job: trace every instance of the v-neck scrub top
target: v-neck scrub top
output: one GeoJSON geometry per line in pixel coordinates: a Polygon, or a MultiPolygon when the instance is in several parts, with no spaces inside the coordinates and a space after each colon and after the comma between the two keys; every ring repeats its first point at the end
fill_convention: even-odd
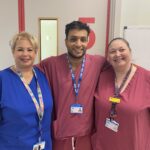
{"type": "Polygon", "coordinates": [[[137,70],[129,83],[125,89],[120,95],[121,102],[116,106],[117,116],[114,120],[119,123],[118,132],[115,132],[105,127],[106,118],[109,118],[109,112],[111,108],[111,102],[109,102],[109,97],[114,95],[114,82],[115,76],[113,70],[111,68],[100,74],[100,79],[98,89],[95,95],[95,116],[96,114],[95,120],[96,132],[93,138],[93,150],[150,150],[150,72],[142,68],[137,66],[137,70]]]}
{"type": "MultiPolygon", "coordinates": [[[[33,149],[33,145],[37,143],[38,142],[39,134],[39,128],[38,130],[39,121],[36,109],[34,104],[22,81],[20,80],[19,76],[15,73],[9,68],[8,68],[1,71],[0,72],[0,150],[31,150],[33,149]]],[[[41,90],[43,98],[44,104],[44,114],[42,122],[42,140],[46,142],[45,149],[46,150],[51,150],[52,148],[51,137],[51,121],[52,105],[53,105],[52,101],[51,90],[49,86],[45,76],[39,69],[35,68],[35,70],[41,90]]],[[[38,101],[37,86],[36,79],[34,75],[34,77],[29,85],[33,92],[38,101]]]]}

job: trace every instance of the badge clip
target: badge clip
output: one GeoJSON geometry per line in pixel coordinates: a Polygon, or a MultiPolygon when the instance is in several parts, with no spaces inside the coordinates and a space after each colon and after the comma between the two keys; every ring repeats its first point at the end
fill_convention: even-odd
{"type": "Polygon", "coordinates": [[[120,103],[120,98],[110,97],[109,96],[109,101],[115,103],[120,103]]]}

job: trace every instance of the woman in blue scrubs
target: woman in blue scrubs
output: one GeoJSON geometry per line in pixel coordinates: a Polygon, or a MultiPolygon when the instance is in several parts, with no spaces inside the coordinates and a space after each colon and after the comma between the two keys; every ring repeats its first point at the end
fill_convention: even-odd
{"type": "Polygon", "coordinates": [[[37,68],[33,66],[38,49],[37,39],[30,34],[26,32],[22,32],[17,34],[13,38],[10,43],[15,64],[12,66],[1,71],[0,72],[0,150],[52,150],[51,135],[51,125],[52,103],[52,99],[51,90],[49,86],[48,82],[44,74],[37,68]]]}

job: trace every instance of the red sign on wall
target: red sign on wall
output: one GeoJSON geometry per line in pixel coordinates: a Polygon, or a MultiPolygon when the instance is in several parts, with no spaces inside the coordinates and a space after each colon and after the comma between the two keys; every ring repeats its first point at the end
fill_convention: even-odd
{"type": "MultiPolygon", "coordinates": [[[[91,29],[89,36],[89,40],[88,44],[87,49],[89,49],[94,45],[96,37],[94,31],[91,29]]],[[[95,18],[91,17],[92,18],[79,18],[79,22],[80,21],[84,23],[95,23],[95,18]]]]}

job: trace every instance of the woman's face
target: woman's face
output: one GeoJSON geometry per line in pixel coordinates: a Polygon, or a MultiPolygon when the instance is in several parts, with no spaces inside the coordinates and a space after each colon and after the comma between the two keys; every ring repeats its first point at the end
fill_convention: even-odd
{"type": "Polygon", "coordinates": [[[131,51],[127,44],[122,40],[120,39],[116,39],[118,40],[114,40],[108,48],[108,52],[107,57],[108,62],[114,67],[112,68],[118,69],[124,67],[125,67],[131,64],[131,51]]]}
{"type": "Polygon", "coordinates": [[[16,66],[19,69],[29,69],[33,67],[31,66],[33,66],[37,51],[36,53],[36,51],[33,47],[31,43],[26,39],[21,39],[23,40],[19,40],[16,42],[16,46],[14,50],[13,49],[13,54],[16,66]]]}

